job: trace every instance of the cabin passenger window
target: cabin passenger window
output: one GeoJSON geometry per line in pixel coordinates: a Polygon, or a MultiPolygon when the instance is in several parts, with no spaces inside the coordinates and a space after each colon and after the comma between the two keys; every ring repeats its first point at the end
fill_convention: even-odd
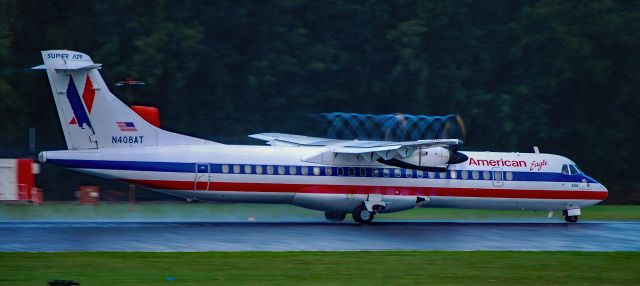
{"type": "Polygon", "coordinates": [[[240,165],[234,165],[233,168],[233,172],[237,174],[238,173],[240,173],[240,165]]]}
{"type": "Polygon", "coordinates": [[[461,178],[464,180],[468,179],[468,171],[463,171],[465,170],[461,171],[461,178]]]}
{"type": "Polygon", "coordinates": [[[401,177],[401,169],[395,169],[394,172],[395,177],[401,177]]]}
{"type": "Polygon", "coordinates": [[[373,177],[379,177],[379,169],[373,169],[373,177]]]}
{"type": "Polygon", "coordinates": [[[282,174],[281,175],[285,174],[285,167],[281,165],[282,166],[278,166],[277,168],[278,174],[282,174]]]}
{"type": "Polygon", "coordinates": [[[355,176],[355,169],[353,168],[349,168],[348,170],[349,176],[355,176]]]}
{"type": "Polygon", "coordinates": [[[245,165],[244,168],[244,173],[247,174],[251,174],[252,172],[252,170],[251,165],[245,165]]]}
{"type": "Polygon", "coordinates": [[[509,172],[506,172],[506,180],[511,181],[513,180],[513,173],[511,171],[507,171],[509,172]]]}
{"type": "Polygon", "coordinates": [[[344,176],[344,168],[337,168],[337,174],[340,176],[344,176]]]}
{"type": "Polygon", "coordinates": [[[407,169],[406,171],[405,169],[406,177],[408,178],[412,178],[413,176],[413,170],[409,169],[407,169]]]}
{"type": "Polygon", "coordinates": [[[444,179],[446,179],[446,172],[440,172],[439,174],[439,178],[444,179]]]}
{"type": "Polygon", "coordinates": [[[383,169],[383,176],[385,177],[389,177],[390,173],[389,169],[385,169],[387,168],[383,169]]]}
{"type": "Polygon", "coordinates": [[[573,175],[578,174],[580,173],[576,167],[574,166],[576,165],[569,165],[570,173],[573,175]]]}
{"type": "Polygon", "coordinates": [[[435,178],[435,173],[433,172],[428,172],[428,177],[432,179],[435,178]]]}
{"type": "Polygon", "coordinates": [[[486,180],[490,180],[490,172],[488,171],[483,171],[483,179],[486,180]]]}
{"type": "Polygon", "coordinates": [[[424,175],[423,172],[424,171],[418,170],[416,172],[416,177],[419,178],[423,178],[424,175]]]}
{"type": "Polygon", "coordinates": [[[366,168],[360,168],[360,176],[362,177],[366,177],[367,172],[366,168]]]}
{"type": "Polygon", "coordinates": [[[502,172],[500,171],[495,171],[494,173],[494,177],[496,181],[501,181],[502,179],[502,172]]]}
{"type": "Polygon", "coordinates": [[[289,173],[292,175],[296,175],[297,171],[296,166],[290,166],[289,169],[289,173]]]}
{"type": "Polygon", "coordinates": [[[475,170],[473,171],[472,172],[472,177],[474,180],[478,180],[480,176],[479,175],[479,171],[475,170]]]}
{"type": "Polygon", "coordinates": [[[304,175],[308,175],[308,167],[306,166],[302,166],[301,169],[301,174],[304,175]]]}
{"type": "Polygon", "coordinates": [[[263,173],[263,169],[262,165],[256,165],[255,168],[256,174],[261,174],[263,173]]]}
{"type": "Polygon", "coordinates": [[[457,172],[453,170],[451,171],[450,172],[450,176],[452,179],[456,179],[457,177],[457,172]]]}
{"type": "Polygon", "coordinates": [[[228,173],[229,171],[229,165],[224,164],[223,166],[222,164],[222,172],[224,173],[228,173]]]}
{"type": "Polygon", "coordinates": [[[318,167],[313,167],[313,173],[315,176],[319,176],[320,174],[320,168],[318,167]]]}
{"type": "Polygon", "coordinates": [[[569,171],[568,167],[565,163],[562,167],[562,169],[561,173],[564,174],[568,175],[570,174],[569,171]]]}
{"type": "Polygon", "coordinates": [[[325,175],[330,176],[332,175],[332,168],[330,167],[326,167],[325,170],[325,175]]]}
{"type": "Polygon", "coordinates": [[[270,165],[268,166],[267,167],[267,173],[271,175],[272,174],[274,174],[274,166],[270,165]]]}

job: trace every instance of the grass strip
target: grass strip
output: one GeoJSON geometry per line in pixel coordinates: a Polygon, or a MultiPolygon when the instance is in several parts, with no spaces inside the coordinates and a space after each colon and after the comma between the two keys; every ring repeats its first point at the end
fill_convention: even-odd
{"type": "MultiPolygon", "coordinates": [[[[322,212],[310,210],[288,205],[246,204],[207,204],[199,203],[195,204],[177,203],[149,203],[137,204],[134,211],[129,211],[129,206],[125,203],[104,203],[93,206],[78,205],[72,202],[54,203],[39,206],[23,205],[0,205],[0,220],[176,220],[243,221],[251,217],[258,221],[324,221],[322,212]]],[[[376,221],[381,220],[530,220],[546,220],[547,211],[488,210],[443,209],[421,208],[394,213],[382,214],[376,217],[376,221]]],[[[640,205],[602,205],[583,209],[580,221],[609,220],[640,221],[640,205]]],[[[547,221],[564,221],[560,212],[556,212],[553,218],[547,221]]]]}
{"type": "Polygon", "coordinates": [[[638,285],[640,281],[640,252],[508,252],[486,251],[458,252],[438,251],[373,251],[369,252],[208,252],[186,253],[104,252],[25,253],[0,253],[0,285],[46,285],[47,281],[54,279],[68,279],[80,282],[82,286],[98,285],[353,285],[638,285]]]}

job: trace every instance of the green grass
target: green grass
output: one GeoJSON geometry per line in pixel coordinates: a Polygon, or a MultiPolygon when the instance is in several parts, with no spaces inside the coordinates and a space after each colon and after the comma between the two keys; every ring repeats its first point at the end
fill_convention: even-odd
{"type": "MultiPolygon", "coordinates": [[[[39,206],[23,205],[0,205],[0,221],[5,220],[177,220],[244,221],[251,217],[258,221],[320,221],[324,220],[322,212],[310,210],[288,205],[234,204],[225,204],[149,203],[137,204],[134,211],[130,211],[127,203],[104,203],[94,206],[85,206],[70,202],[58,203],[53,202],[39,206]]],[[[396,213],[382,214],[376,217],[376,221],[391,220],[445,220],[449,221],[462,220],[485,220],[520,221],[525,220],[548,221],[563,221],[562,215],[557,211],[552,219],[546,219],[547,211],[511,211],[489,210],[439,209],[421,208],[396,213]]],[[[633,205],[609,206],[593,206],[583,209],[580,221],[619,220],[636,221],[640,220],[640,206],[633,205]]]]}
{"type": "MultiPolygon", "coordinates": [[[[395,219],[418,220],[426,219],[431,220],[508,220],[546,219],[548,211],[529,211],[507,210],[480,210],[458,209],[414,209],[409,211],[387,214],[375,219],[395,219]]],[[[582,209],[581,221],[619,220],[628,221],[635,221],[640,220],[640,206],[634,205],[600,205],[582,209]]],[[[562,212],[556,211],[552,220],[563,220],[562,212]]]]}
{"type": "Polygon", "coordinates": [[[46,281],[54,279],[67,279],[79,282],[84,286],[99,285],[306,285],[566,285],[638,285],[640,281],[640,252],[471,252],[380,251],[376,252],[213,252],[191,253],[90,252],[80,253],[0,253],[0,285],[46,285],[46,281]],[[174,281],[165,280],[173,276],[174,281]]]}

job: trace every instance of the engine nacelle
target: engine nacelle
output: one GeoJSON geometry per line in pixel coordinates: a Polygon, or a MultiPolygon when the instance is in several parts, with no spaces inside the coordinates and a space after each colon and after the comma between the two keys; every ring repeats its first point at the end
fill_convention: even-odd
{"type": "Polygon", "coordinates": [[[381,158],[378,161],[385,164],[402,168],[414,169],[439,172],[445,169],[450,164],[456,164],[464,162],[469,159],[467,156],[459,152],[452,152],[450,149],[442,147],[434,147],[430,148],[418,149],[406,158],[385,160],[381,158]]]}
{"type": "Polygon", "coordinates": [[[441,147],[437,147],[433,148],[429,148],[416,150],[411,156],[399,160],[407,163],[417,167],[426,167],[445,168],[448,163],[451,156],[451,151],[445,148],[441,147]]]}

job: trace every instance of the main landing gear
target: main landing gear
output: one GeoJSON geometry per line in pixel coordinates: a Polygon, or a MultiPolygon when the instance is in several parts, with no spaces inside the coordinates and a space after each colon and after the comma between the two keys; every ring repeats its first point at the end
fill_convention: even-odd
{"type": "Polygon", "coordinates": [[[354,209],[352,216],[354,221],[363,224],[370,224],[375,216],[375,212],[370,211],[366,208],[364,204],[362,204],[354,209]]]}
{"type": "MultiPolygon", "coordinates": [[[[375,214],[382,209],[381,207],[376,205],[373,211],[369,211],[366,207],[364,203],[352,210],[352,216],[354,221],[363,224],[370,224],[374,218],[375,214]]],[[[331,222],[340,222],[344,220],[346,216],[346,213],[338,212],[330,212],[328,211],[324,213],[327,220],[331,222]]]]}
{"type": "Polygon", "coordinates": [[[340,222],[344,220],[346,216],[346,213],[336,212],[325,212],[325,217],[328,221],[333,222],[340,222]]]}

